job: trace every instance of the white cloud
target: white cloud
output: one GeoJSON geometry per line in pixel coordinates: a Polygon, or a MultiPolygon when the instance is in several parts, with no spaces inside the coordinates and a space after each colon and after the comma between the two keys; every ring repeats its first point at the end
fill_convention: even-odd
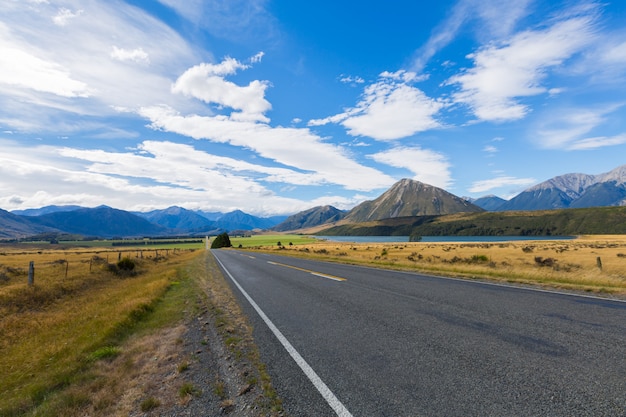
{"type": "Polygon", "coordinates": [[[486,145],[483,149],[483,151],[491,156],[496,153],[498,152],[498,150],[495,146],[491,145],[486,145]]]}
{"type": "Polygon", "coordinates": [[[218,116],[212,117],[195,115],[183,116],[167,106],[141,108],[140,114],[150,120],[152,128],[176,133],[197,139],[206,139],[252,150],[262,157],[311,175],[318,184],[336,184],[352,190],[371,190],[388,186],[395,182],[392,178],[374,169],[359,164],[350,158],[342,148],[324,142],[320,137],[313,134],[308,129],[277,127],[272,127],[266,124],[235,120],[226,116],[218,116]]]}
{"type": "Polygon", "coordinates": [[[343,83],[354,84],[361,84],[365,83],[365,81],[362,77],[356,76],[349,76],[341,75],[339,80],[343,83]]]}
{"type": "Polygon", "coordinates": [[[549,115],[545,116],[545,121],[541,122],[536,132],[538,143],[541,147],[549,149],[590,149],[594,143],[596,145],[592,147],[608,146],[614,144],[616,136],[611,139],[605,136],[598,136],[594,139],[584,139],[588,134],[606,123],[610,114],[623,107],[625,103],[616,103],[597,108],[563,108],[557,111],[552,111],[549,115]]]}
{"type": "Polygon", "coordinates": [[[536,180],[533,178],[518,178],[507,176],[500,176],[495,178],[486,180],[477,181],[473,183],[469,190],[470,192],[475,193],[483,193],[495,189],[507,186],[527,187],[536,183],[536,180]]]}
{"type": "Polygon", "coordinates": [[[211,64],[205,63],[197,65],[185,71],[176,81],[172,88],[173,93],[179,93],[199,99],[207,103],[212,103],[222,106],[227,106],[239,112],[231,113],[231,118],[240,120],[269,122],[268,118],[264,116],[265,112],[271,109],[271,105],[264,97],[268,82],[255,80],[250,82],[247,86],[242,87],[224,79],[224,76],[234,74],[241,69],[245,69],[249,67],[232,58],[227,58],[219,64],[211,64]]]}
{"type": "Polygon", "coordinates": [[[42,59],[28,52],[28,47],[10,38],[9,30],[0,23],[0,83],[33,90],[38,92],[54,94],[63,97],[88,97],[90,93],[87,83],[74,79],[69,69],[55,62],[42,59]]]}
{"type": "Polygon", "coordinates": [[[528,13],[528,6],[532,0],[516,0],[504,2],[497,0],[459,0],[451,9],[450,13],[446,19],[434,29],[427,42],[416,51],[412,69],[417,72],[421,72],[431,58],[455,39],[462,27],[472,21],[477,21],[476,30],[478,38],[486,38],[491,40],[508,36],[512,33],[518,21],[528,13]]]}
{"type": "Polygon", "coordinates": [[[72,126],[72,116],[89,116],[97,118],[115,115],[115,108],[133,108],[154,103],[170,102],[180,108],[193,109],[199,106],[182,97],[173,96],[170,89],[172,80],[193,62],[197,62],[196,54],[182,38],[166,25],[141,10],[122,2],[85,2],[77,0],[64,0],[64,9],[82,12],[60,13],[62,26],[57,24],[50,18],[57,15],[59,8],[49,3],[11,2],[10,7],[0,8],[0,113],[7,126],[17,130],[60,131],[72,126]],[[128,65],[128,58],[145,62],[148,56],[152,65],[128,65]],[[118,38],[112,37],[112,27],[118,33],[123,33],[123,46],[118,38]],[[63,20],[63,16],[67,17],[71,15],[71,21],[63,20]]]}
{"type": "Polygon", "coordinates": [[[262,52],[260,52],[253,56],[249,59],[251,63],[257,63],[261,62],[263,57],[264,57],[265,53],[261,51],[262,52]]]}
{"type": "Polygon", "coordinates": [[[70,20],[79,16],[83,13],[83,10],[78,10],[75,12],[69,9],[65,8],[61,8],[58,12],[53,18],[53,22],[58,26],[66,26],[70,20]]]}
{"type": "Polygon", "coordinates": [[[414,72],[399,71],[395,73],[383,72],[379,81],[366,87],[361,100],[356,107],[348,109],[343,113],[328,117],[324,119],[311,120],[308,126],[318,126],[330,123],[338,123],[344,126],[352,136],[366,136],[379,140],[394,140],[409,136],[422,131],[440,127],[440,123],[435,119],[435,115],[446,105],[442,102],[429,98],[420,90],[408,84],[418,78],[414,72]]]}
{"type": "Polygon", "coordinates": [[[519,102],[517,98],[539,95],[549,90],[541,84],[551,67],[556,67],[589,45],[593,37],[593,18],[584,16],[558,22],[546,30],[528,31],[517,34],[508,41],[495,45],[490,45],[467,57],[474,61],[474,66],[468,70],[449,79],[446,84],[460,86],[460,90],[453,95],[455,101],[469,106],[480,121],[505,121],[523,118],[530,110],[527,106],[519,102]]]}
{"type": "Polygon", "coordinates": [[[120,48],[114,45],[112,48],[111,57],[114,59],[121,61],[129,61],[149,63],[149,55],[141,47],[131,50],[120,48]]]}
{"type": "Polygon", "coordinates": [[[608,63],[626,64],[626,41],[615,45],[613,45],[606,50],[603,55],[603,60],[608,63]]]}
{"type": "Polygon", "coordinates": [[[568,148],[570,150],[586,150],[597,149],[603,147],[621,145],[626,143],[626,134],[622,134],[614,136],[608,137],[604,136],[598,137],[585,138],[574,141],[568,148]]]}
{"type": "Polygon", "coordinates": [[[213,36],[224,39],[228,39],[235,42],[243,43],[251,39],[255,40],[269,38],[275,36],[274,19],[266,10],[267,0],[239,0],[217,1],[189,0],[182,1],[178,0],[157,0],[161,3],[173,9],[180,15],[194,24],[208,30],[213,36]]]}
{"type": "MultiPolygon", "coordinates": [[[[96,206],[103,203],[121,209],[143,211],[177,205],[192,209],[199,209],[225,212],[241,208],[242,197],[246,200],[246,211],[256,215],[291,214],[311,207],[312,202],[277,195],[261,183],[292,181],[297,185],[315,182],[314,176],[288,169],[264,166],[210,154],[196,149],[191,146],[168,142],[146,141],[140,144],[137,149],[120,152],[44,146],[27,147],[15,142],[0,139],[0,207],[5,209],[32,208],[53,204],[76,204],[84,206],[96,206]]],[[[344,197],[328,195],[322,199],[339,205],[346,204],[351,200],[344,197]]]]}
{"type": "Polygon", "coordinates": [[[450,168],[450,164],[445,156],[432,150],[427,150],[416,147],[397,147],[389,150],[370,155],[369,157],[378,162],[383,163],[398,168],[403,168],[408,170],[413,173],[413,179],[435,186],[442,188],[448,188],[452,183],[450,168]]]}

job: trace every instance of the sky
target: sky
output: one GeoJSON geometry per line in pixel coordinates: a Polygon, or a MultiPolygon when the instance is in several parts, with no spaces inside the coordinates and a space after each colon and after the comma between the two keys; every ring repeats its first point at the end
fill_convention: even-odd
{"type": "Polygon", "coordinates": [[[467,0],[417,1],[171,0],[0,0],[0,208],[8,211],[53,205],[108,206],[129,211],[148,211],[175,206],[211,212],[240,210],[258,216],[287,215],[328,203],[342,210],[375,198],[403,178],[415,179],[463,197],[495,195],[506,199],[555,176],[571,173],[602,174],[626,163],[626,1],[467,0]]]}

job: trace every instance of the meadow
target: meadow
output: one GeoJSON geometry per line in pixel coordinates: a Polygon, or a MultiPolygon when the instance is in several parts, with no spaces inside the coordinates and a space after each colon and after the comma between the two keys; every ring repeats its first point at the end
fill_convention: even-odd
{"type": "Polygon", "coordinates": [[[270,237],[272,242],[266,245],[247,245],[245,249],[275,253],[292,256],[307,257],[328,261],[349,263],[413,271],[472,279],[486,279],[503,282],[539,285],[547,287],[599,293],[626,295],[626,235],[606,235],[602,236],[581,236],[572,240],[496,242],[492,243],[440,243],[418,242],[396,243],[349,243],[329,241],[319,241],[290,245],[284,242],[290,240],[275,236],[270,237]],[[281,240],[281,247],[276,241],[281,240]]]}
{"type": "MultiPolygon", "coordinates": [[[[69,250],[52,250],[50,246],[35,248],[31,246],[11,247],[0,246],[0,368],[0,416],[27,415],[60,415],[54,410],[78,408],[90,401],[88,393],[58,397],[53,395],[86,378],[92,378],[87,371],[98,360],[116,356],[119,352],[119,346],[154,309],[166,292],[176,288],[182,279],[180,268],[198,254],[193,251],[177,249],[123,250],[82,248],[69,250]],[[29,263],[34,262],[34,283],[28,284],[29,263]],[[64,398],[64,404],[50,405],[54,398],[64,398]]],[[[171,319],[178,317],[173,312],[171,319]]]]}

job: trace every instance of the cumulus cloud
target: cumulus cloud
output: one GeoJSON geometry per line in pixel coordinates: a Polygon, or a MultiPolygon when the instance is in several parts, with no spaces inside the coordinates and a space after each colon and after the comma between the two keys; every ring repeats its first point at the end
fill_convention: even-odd
{"type": "Polygon", "coordinates": [[[385,151],[370,155],[368,156],[377,162],[382,163],[398,168],[403,168],[413,173],[413,179],[442,188],[447,188],[452,184],[452,180],[450,170],[450,164],[445,155],[439,153],[431,150],[423,149],[419,147],[397,147],[385,151]]]}
{"type": "Polygon", "coordinates": [[[394,140],[409,136],[427,130],[440,127],[440,123],[435,118],[438,112],[445,106],[444,102],[429,98],[422,91],[410,84],[418,79],[415,73],[404,71],[400,71],[393,73],[387,72],[381,73],[379,81],[366,87],[359,103],[353,108],[349,108],[343,113],[321,119],[309,120],[309,126],[319,126],[331,123],[338,123],[345,127],[351,136],[366,136],[378,140],[394,140]]]}
{"type": "Polygon", "coordinates": [[[203,63],[186,70],[176,81],[172,87],[173,93],[179,93],[199,99],[207,103],[229,107],[238,111],[231,114],[231,118],[242,120],[270,122],[264,113],[271,109],[271,105],[265,98],[265,91],[270,84],[265,81],[253,80],[246,86],[239,86],[232,82],[225,80],[224,76],[236,74],[237,70],[248,69],[248,66],[232,58],[226,58],[221,63],[215,64],[203,63]]]}
{"type": "Polygon", "coordinates": [[[504,121],[521,119],[530,111],[527,105],[520,102],[518,98],[534,96],[548,92],[548,88],[542,85],[550,68],[558,66],[590,44],[594,34],[593,16],[580,16],[561,21],[544,30],[529,30],[517,34],[507,41],[487,46],[468,56],[474,63],[473,67],[460,74],[452,77],[447,81],[447,85],[459,85],[459,90],[453,94],[454,101],[467,105],[479,120],[488,121],[504,121]]]}

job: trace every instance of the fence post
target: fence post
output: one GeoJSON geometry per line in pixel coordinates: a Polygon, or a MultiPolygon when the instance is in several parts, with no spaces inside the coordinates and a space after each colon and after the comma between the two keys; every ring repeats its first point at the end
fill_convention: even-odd
{"type": "Polygon", "coordinates": [[[34,265],[34,261],[30,261],[29,266],[28,280],[28,284],[29,286],[33,286],[34,284],[34,276],[35,270],[34,265]]]}
{"type": "Polygon", "coordinates": [[[597,263],[597,267],[601,270],[602,270],[602,263],[601,258],[602,257],[598,256],[596,262],[597,263]]]}
{"type": "Polygon", "coordinates": [[[66,266],[65,275],[65,279],[67,279],[69,267],[69,263],[66,259],[66,266]]]}

